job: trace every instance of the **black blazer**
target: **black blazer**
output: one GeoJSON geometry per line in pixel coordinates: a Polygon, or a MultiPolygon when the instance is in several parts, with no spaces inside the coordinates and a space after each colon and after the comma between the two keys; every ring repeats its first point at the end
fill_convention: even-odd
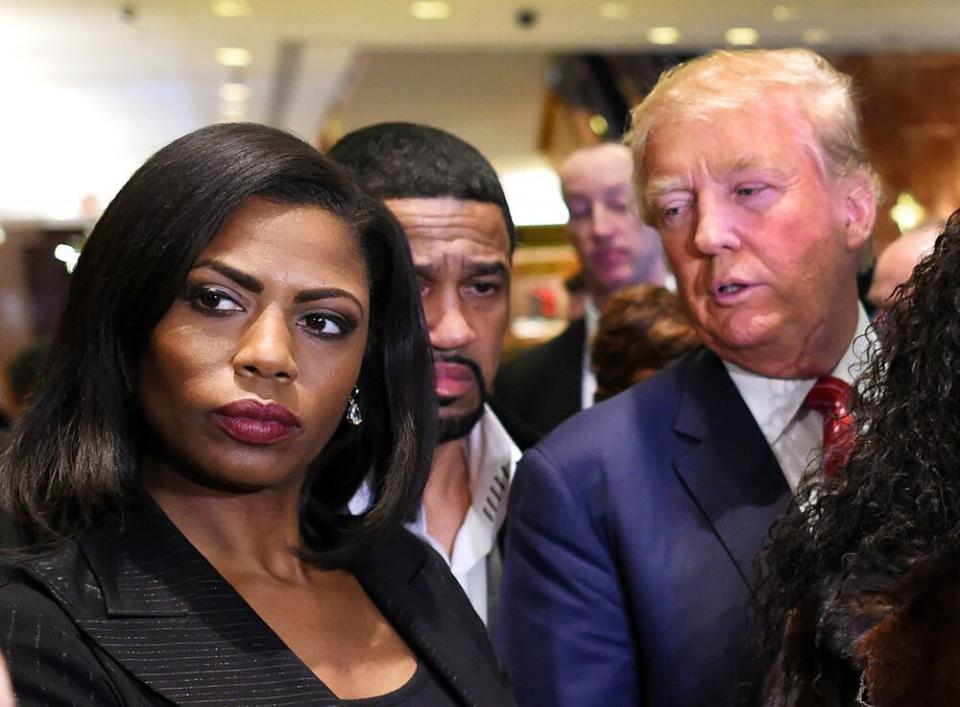
{"type": "Polygon", "coordinates": [[[528,425],[541,434],[548,433],[561,422],[580,411],[582,407],[582,370],[586,339],[586,321],[582,317],[575,320],[558,336],[517,356],[501,365],[494,384],[494,396],[506,407],[512,411],[528,425]]]}
{"type": "MultiPolygon", "coordinates": [[[[0,575],[0,639],[21,705],[162,705],[327,705],[339,702],[162,513],[145,492],[130,501],[120,514],[42,557],[7,564],[0,575]]],[[[356,574],[368,594],[415,653],[464,705],[510,705],[514,702],[488,642],[483,625],[440,556],[405,530],[398,529],[381,542],[356,574]]]]}

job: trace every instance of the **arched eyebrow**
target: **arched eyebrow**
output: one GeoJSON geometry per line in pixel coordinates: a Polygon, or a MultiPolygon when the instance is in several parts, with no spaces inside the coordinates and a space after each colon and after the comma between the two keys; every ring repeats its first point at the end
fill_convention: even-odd
{"type": "MultiPolygon", "coordinates": [[[[207,267],[228,278],[241,287],[255,294],[263,293],[264,283],[256,277],[215,259],[205,259],[196,263],[192,269],[207,267]]],[[[322,300],[338,298],[346,298],[351,300],[364,312],[364,306],[357,297],[351,293],[340,288],[330,287],[322,287],[299,291],[294,297],[294,303],[298,304],[322,300]]]]}
{"type": "Polygon", "coordinates": [[[210,258],[199,261],[191,268],[194,270],[207,267],[217,272],[231,280],[243,288],[256,294],[262,293],[264,289],[264,284],[258,278],[228,265],[218,260],[210,258]]]}

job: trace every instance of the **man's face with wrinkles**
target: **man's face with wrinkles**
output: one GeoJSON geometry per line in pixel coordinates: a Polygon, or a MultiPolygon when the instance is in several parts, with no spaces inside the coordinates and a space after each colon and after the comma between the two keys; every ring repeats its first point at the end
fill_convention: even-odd
{"type": "Polygon", "coordinates": [[[501,345],[507,327],[510,277],[510,241],[502,213],[496,204],[442,197],[389,199],[385,202],[404,228],[409,241],[417,275],[435,363],[436,392],[439,409],[441,442],[467,435],[482,413],[485,395],[499,364],[501,345]]]}

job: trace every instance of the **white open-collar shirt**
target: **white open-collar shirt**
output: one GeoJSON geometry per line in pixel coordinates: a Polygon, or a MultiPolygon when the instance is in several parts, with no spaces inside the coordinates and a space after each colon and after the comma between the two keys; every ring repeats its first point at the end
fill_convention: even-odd
{"type": "MultiPolygon", "coordinates": [[[[452,573],[464,590],[474,609],[484,622],[488,623],[487,557],[494,549],[498,533],[504,522],[511,483],[521,452],[490,408],[485,406],[483,415],[467,436],[460,440],[467,463],[470,482],[471,503],[454,541],[449,558],[445,549],[429,533],[422,504],[415,520],[405,526],[430,545],[447,560],[452,573]]],[[[370,505],[371,495],[369,484],[365,481],[348,505],[351,513],[360,513],[370,505]]]]}
{"type": "MultiPolygon", "coordinates": [[[[817,459],[822,446],[823,432],[823,414],[802,406],[804,399],[817,379],[785,379],[769,378],[746,370],[725,360],[725,367],[775,455],[791,491],[795,492],[800,479],[810,464],[817,459]]],[[[833,370],[831,375],[852,385],[865,364],[870,344],[866,335],[870,322],[864,308],[858,304],[858,320],[856,332],[847,349],[833,370]]]]}

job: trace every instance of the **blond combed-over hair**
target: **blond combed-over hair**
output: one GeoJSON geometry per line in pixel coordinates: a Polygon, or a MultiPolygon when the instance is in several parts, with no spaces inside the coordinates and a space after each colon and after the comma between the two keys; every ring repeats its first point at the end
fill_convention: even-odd
{"type": "Polygon", "coordinates": [[[860,173],[879,196],[879,180],[869,162],[859,126],[860,118],[855,99],[851,77],[835,69],[826,59],[808,49],[793,48],[774,50],[717,50],[676,66],[663,73],[656,85],[639,105],[631,110],[631,128],[623,140],[633,151],[635,176],[641,195],[644,184],[643,163],[645,150],[651,133],[661,120],[709,120],[719,112],[741,110],[775,99],[795,109],[799,119],[809,125],[815,155],[825,176],[836,179],[860,173]]]}

